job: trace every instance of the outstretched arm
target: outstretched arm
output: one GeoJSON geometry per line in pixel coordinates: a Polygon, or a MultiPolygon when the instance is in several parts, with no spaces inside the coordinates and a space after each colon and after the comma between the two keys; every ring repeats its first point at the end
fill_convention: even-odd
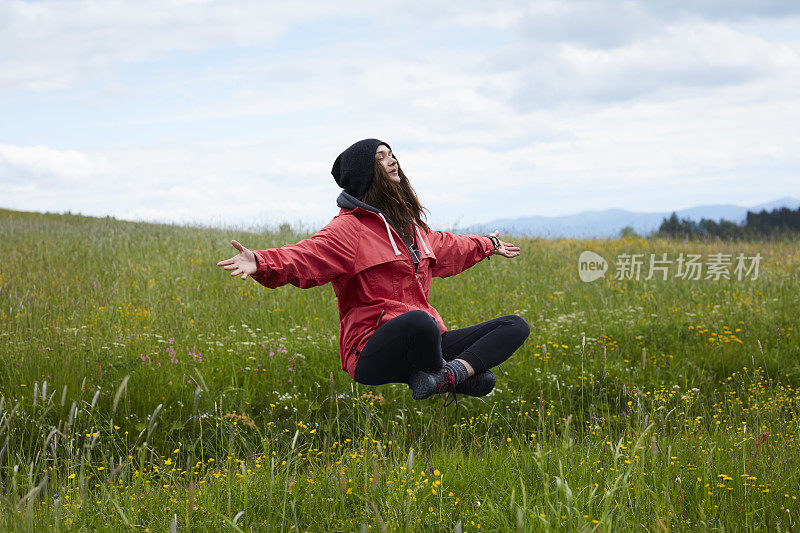
{"type": "Polygon", "coordinates": [[[345,220],[336,217],[331,222],[310,238],[283,247],[252,251],[242,246],[236,240],[231,242],[240,252],[235,256],[217,264],[230,271],[232,275],[240,275],[245,280],[249,274],[255,280],[269,288],[275,288],[285,284],[291,284],[301,288],[306,288],[324,284],[350,271],[354,260],[358,241],[358,234],[352,230],[345,220]]]}
{"type": "MultiPolygon", "coordinates": [[[[460,273],[474,265],[484,258],[496,254],[509,258],[519,255],[519,247],[503,241],[499,241],[500,247],[495,250],[494,243],[488,236],[468,235],[460,235],[442,231],[431,231],[427,236],[437,260],[432,275],[440,277],[447,277],[460,273]]],[[[496,237],[500,234],[497,230],[492,235],[496,237]]]]}

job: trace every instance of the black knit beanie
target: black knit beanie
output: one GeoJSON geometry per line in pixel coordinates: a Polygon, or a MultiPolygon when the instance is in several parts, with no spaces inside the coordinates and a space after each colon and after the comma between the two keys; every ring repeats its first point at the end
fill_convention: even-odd
{"type": "Polygon", "coordinates": [[[358,141],[345,150],[336,158],[331,172],[337,184],[352,196],[359,199],[364,195],[371,185],[374,175],[375,154],[377,149],[380,145],[385,145],[391,150],[390,146],[385,142],[372,138],[358,141]]]}

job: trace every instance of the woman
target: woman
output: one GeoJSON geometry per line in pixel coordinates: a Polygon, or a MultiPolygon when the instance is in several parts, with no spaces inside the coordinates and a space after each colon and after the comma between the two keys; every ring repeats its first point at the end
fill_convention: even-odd
{"type": "Polygon", "coordinates": [[[273,288],[290,283],[302,289],[331,282],[337,297],[340,317],[340,352],[342,368],[356,381],[370,386],[394,382],[407,383],[415,400],[446,393],[484,396],[494,388],[495,376],[489,369],[504,361],[521,346],[529,333],[529,326],[520,316],[508,315],[465,328],[448,331],[437,311],[427,303],[432,276],[445,277],[457,274],[494,254],[512,258],[520,254],[518,246],[498,240],[498,231],[489,236],[457,235],[442,231],[432,231],[422,219],[423,208],[387,142],[375,139],[366,139],[355,143],[338,156],[333,165],[332,173],[338,185],[344,189],[336,200],[341,212],[316,234],[295,244],[267,250],[249,250],[234,240],[232,244],[240,253],[217,264],[234,276],[251,277],[266,287],[273,288]]]}

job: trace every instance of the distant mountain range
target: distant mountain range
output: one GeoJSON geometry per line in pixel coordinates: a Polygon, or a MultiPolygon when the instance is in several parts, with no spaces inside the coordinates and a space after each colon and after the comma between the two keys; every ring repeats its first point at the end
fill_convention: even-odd
{"type": "MultiPolygon", "coordinates": [[[[587,211],[572,215],[553,217],[539,216],[508,219],[498,219],[482,224],[476,224],[464,230],[468,233],[483,234],[499,229],[504,235],[556,238],[605,238],[618,236],[623,228],[630,226],[639,235],[647,235],[658,230],[664,218],[670,217],[673,211],[644,213],[617,209],[610,209],[601,211],[587,211]]],[[[699,222],[703,218],[719,221],[723,219],[741,224],[745,221],[747,212],[769,211],[785,207],[795,210],[800,208],[800,200],[788,196],[770,202],[748,207],[733,205],[705,205],[675,211],[679,219],[691,219],[699,222]]]]}

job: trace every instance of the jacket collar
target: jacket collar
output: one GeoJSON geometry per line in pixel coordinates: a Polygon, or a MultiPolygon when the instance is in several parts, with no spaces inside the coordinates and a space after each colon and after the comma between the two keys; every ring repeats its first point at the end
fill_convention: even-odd
{"type": "Polygon", "coordinates": [[[337,206],[347,209],[354,209],[358,207],[365,210],[374,212],[379,215],[380,211],[378,209],[356,198],[343,190],[336,200],[337,206]]]}
{"type": "MultiPolygon", "coordinates": [[[[386,227],[389,240],[396,255],[401,255],[398,249],[390,229],[390,224],[380,210],[354,197],[343,190],[337,198],[337,205],[341,208],[353,210],[360,209],[377,214],[382,220],[386,227]]],[[[427,246],[418,227],[414,223],[414,227],[417,232],[418,238],[422,245],[426,253],[431,254],[427,246]]]]}

